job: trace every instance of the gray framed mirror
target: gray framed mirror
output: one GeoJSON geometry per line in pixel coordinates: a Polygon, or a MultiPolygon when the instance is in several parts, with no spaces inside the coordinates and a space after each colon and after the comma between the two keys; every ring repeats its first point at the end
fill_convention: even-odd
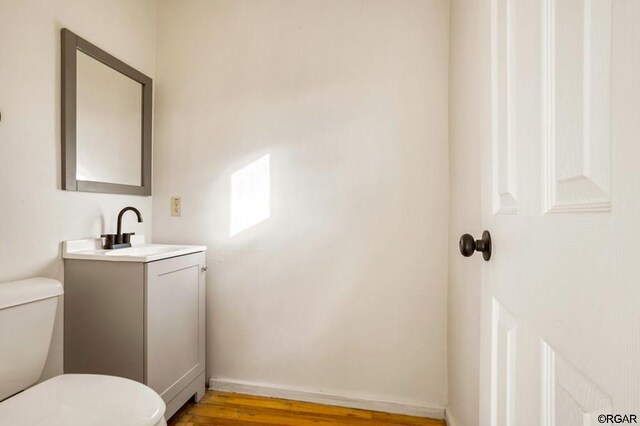
{"type": "Polygon", "coordinates": [[[152,161],[152,79],[67,29],[62,29],[62,186],[63,190],[143,195],[151,195],[152,161]]]}

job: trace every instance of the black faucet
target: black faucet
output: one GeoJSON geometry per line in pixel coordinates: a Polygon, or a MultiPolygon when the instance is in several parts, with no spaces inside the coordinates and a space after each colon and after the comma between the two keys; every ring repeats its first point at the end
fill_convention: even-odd
{"type": "Polygon", "coordinates": [[[122,218],[124,214],[128,211],[132,211],[136,214],[139,223],[143,222],[142,216],[138,209],[130,206],[124,208],[119,212],[117,220],[117,234],[104,234],[102,235],[105,239],[104,249],[117,249],[131,247],[130,239],[131,235],[133,235],[136,233],[122,233],[122,218]]]}

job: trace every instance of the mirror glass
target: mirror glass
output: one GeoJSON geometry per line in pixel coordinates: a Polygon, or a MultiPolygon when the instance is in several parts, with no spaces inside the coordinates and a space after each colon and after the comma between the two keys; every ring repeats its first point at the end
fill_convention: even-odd
{"type": "Polygon", "coordinates": [[[142,124],[143,88],[142,84],[130,78],[79,50],[77,50],[77,86],[76,153],[77,157],[76,180],[141,186],[142,182],[142,124]]]}

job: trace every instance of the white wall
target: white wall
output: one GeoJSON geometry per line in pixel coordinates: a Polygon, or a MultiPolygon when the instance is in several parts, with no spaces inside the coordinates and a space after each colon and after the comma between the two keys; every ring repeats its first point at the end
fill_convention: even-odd
{"type": "Polygon", "coordinates": [[[448,2],[444,0],[268,0],[262,1],[160,0],[158,4],[158,40],[154,198],[154,241],[208,244],[208,375],[220,378],[416,405],[443,407],[446,401],[446,325],[448,214],[448,2]],[[271,218],[230,238],[230,174],[266,154],[271,158],[271,218]],[[182,196],[183,217],[170,217],[169,202],[172,195],[182,196]]]}
{"type": "Polygon", "coordinates": [[[485,95],[482,91],[490,63],[482,46],[482,36],[489,37],[480,21],[489,15],[488,3],[481,4],[479,0],[452,0],[450,16],[449,122],[450,198],[448,313],[447,317],[448,337],[448,381],[449,395],[448,406],[458,426],[478,426],[479,394],[480,308],[480,278],[482,262],[477,255],[471,258],[463,258],[456,243],[462,234],[469,233],[479,238],[482,232],[481,195],[481,137],[484,127],[481,119],[490,116],[483,111],[485,95]]]}
{"type": "MultiPolygon", "coordinates": [[[[106,231],[114,232],[117,212],[124,206],[133,205],[141,210],[145,223],[138,225],[134,218],[126,218],[127,230],[151,234],[151,199],[147,197],[124,196],[61,191],[60,186],[61,167],[60,162],[60,28],[66,27],[150,76],[155,74],[155,2],[151,0],[20,0],[0,0],[0,110],[2,117],[0,124],[0,237],[0,282],[37,275],[62,279],[64,275],[59,243],[64,240],[95,236],[106,231]]],[[[43,378],[62,373],[62,306],[60,302],[50,357],[43,378]]]]}

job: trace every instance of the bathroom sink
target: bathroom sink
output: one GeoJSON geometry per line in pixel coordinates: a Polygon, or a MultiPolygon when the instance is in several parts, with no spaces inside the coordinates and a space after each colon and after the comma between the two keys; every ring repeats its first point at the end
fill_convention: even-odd
{"type": "Polygon", "coordinates": [[[141,257],[172,252],[182,250],[188,246],[157,245],[156,245],[151,244],[149,245],[144,245],[121,249],[109,250],[106,251],[105,256],[134,256],[141,257]]]}
{"type": "Polygon", "coordinates": [[[132,236],[132,247],[118,249],[106,250],[102,248],[102,239],[91,239],[67,241],[63,243],[63,258],[67,259],[90,260],[115,261],[124,262],[150,262],[184,255],[203,251],[207,251],[205,246],[189,245],[145,244],[144,240],[144,236],[132,236]]]}

